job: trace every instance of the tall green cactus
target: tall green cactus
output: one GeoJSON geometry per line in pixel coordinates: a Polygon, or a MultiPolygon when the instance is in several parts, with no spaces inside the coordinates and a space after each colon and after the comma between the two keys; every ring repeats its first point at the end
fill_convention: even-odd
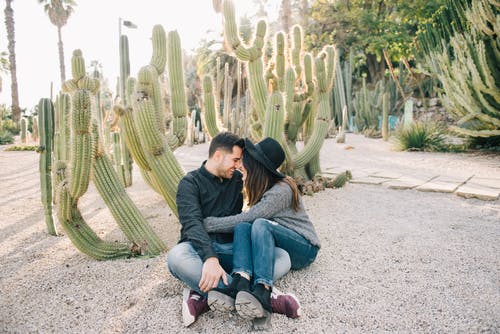
{"type": "Polygon", "coordinates": [[[153,54],[150,64],[141,68],[137,76],[137,80],[129,79],[127,93],[131,101],[132,109],[127,108],[119,110],[125,132],[125,139],[133,158],[141,168],[141,172],[146,182],[162,195],[173,212],[177,215],[175,199],[179,181],[184,175],[184,171],[174,156],[172,151],[185,141],[187,132],[187,104],[182,66],[182,57],[180,39],[176,30],[168,33],[168,49],[165,51],[166,36],[162,27],[158,25],[153,28],[153,54]],[[163,106],[160,91],[159,76],[168,66],[171,94],[171,108],[173,113],[172,132],[165,134],[165,125],[163,119],[163,106]]]}
{"type": "Polygon", "coordinates": [[[47,98],[42,98],[39,102],[38,107],[39,113],[38,124],[40,135],[40,145],[38,151],[40,153],[39,166],[40,176],[41,198],[44,210],[45,221],[48,229],[48,233],[52,235],[57,235],[56,227],[53,220],[52,211],[52,160],[54,128],[54,108],[51,100],[47,98]]]}

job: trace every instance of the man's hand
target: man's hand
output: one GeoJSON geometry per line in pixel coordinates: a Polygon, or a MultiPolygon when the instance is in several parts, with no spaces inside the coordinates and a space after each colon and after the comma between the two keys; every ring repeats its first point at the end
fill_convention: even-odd
{"type": "Polygon", "coordinates": [[[202,274],[201,279],[199,283],[200,291],[207,292],[218,285],[219,280],[221,277],[225,285],[228,285],[226,273],[219,263],[218,259],[215,257],[209,257],[204,263],[202,269],[202,274]]]}

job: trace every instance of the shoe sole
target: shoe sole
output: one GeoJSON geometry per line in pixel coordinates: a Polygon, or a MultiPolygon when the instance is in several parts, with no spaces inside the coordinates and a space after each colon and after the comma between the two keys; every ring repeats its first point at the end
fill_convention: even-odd
{"type": "Polygon", "coordinates": [[[222,293],[218,291],[211,290],[208,294],[208,304],[210,308],[210,309],[218,311],[226,312],[230,312],[235,310],[235,299],[222,293]]]}
{"type": "Polygon", "coordinates": [[[190,314],[189,309],[187,303],[188,298],[189,300],[190,289],[186,288],[184,288],[183,292],[182,311],[182,315],[184,326],[187,327],[193,323],[194,323],[196,319],[195,318],[194,316],[190,314]]]}
{"type": "Polygon", "coordinates": [[[235,307],[238,313],[242,318],[249,319],[261,318],[265,316],[268,312],[264,309],[259,301],[251,294],[245,291],[241,291],[236,295],[235,307]]]}

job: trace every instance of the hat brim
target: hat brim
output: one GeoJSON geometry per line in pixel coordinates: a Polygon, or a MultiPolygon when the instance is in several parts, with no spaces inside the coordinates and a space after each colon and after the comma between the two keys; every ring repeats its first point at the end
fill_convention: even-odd
{"type": "Polygon", "coordinates": [[[262,165],[270,172],[274,175],[280,178],[285,178],[285,174],[282,173],[277,170],[272,168],[272,164],[267,158],[264,153],[247,138],[245,138],[245,150],[256,160],[262,165]]]}

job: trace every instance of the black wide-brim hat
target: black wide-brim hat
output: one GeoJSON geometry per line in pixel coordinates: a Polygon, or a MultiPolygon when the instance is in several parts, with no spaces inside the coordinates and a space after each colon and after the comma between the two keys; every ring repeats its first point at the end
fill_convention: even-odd
{"type": "Polygon", "coordinates": [[[274,139],[270,137],[266,137],[258,143],[254,145],[248,138],[245,138],[245,149],[251,156],[265,167],[269,171],[274,175],[281,178],[286,176],[277,170],[285,160],[285,153],[283,149],[279,143],[274,139]]]}

